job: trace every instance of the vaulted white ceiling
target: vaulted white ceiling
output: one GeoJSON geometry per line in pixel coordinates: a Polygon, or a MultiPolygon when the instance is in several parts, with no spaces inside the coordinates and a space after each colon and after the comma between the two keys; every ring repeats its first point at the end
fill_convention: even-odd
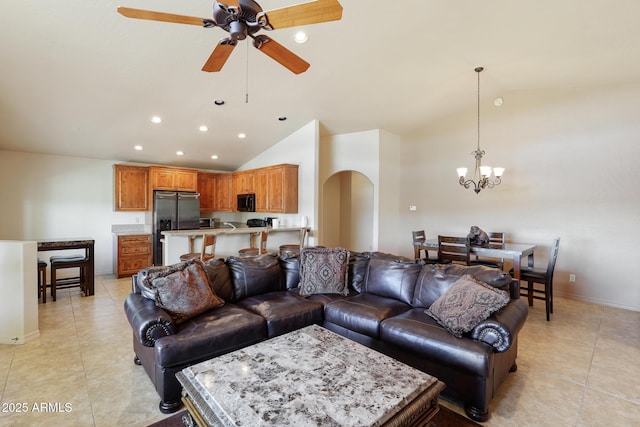
{"type": "MultiPolygon", "coordinates": [[[[303,27],[310,37],[305,45],[292,41],[296,28],[271,31],[267,34],[312,64],[306,73],[295,75],[252,47],[249,41],[240,42],[221,73],[205,73],[200,70],[217,42],[228,34],[219,28],[204,29],[195,26],[126,19],[115,11],[120,6],[211,18],[212,0],[55,0],[0,0],[0,149],[193,167],[217,170],[233,170],[310,121],[319,119],[323,133],[339,134],[378,128],[402,135],[456,111],[475,107],[476,87],[475,66],[482,65],[482,97],[486,101],[518,91],[594,88],[636,81],[640,78],[640,2],[633,0],[543,0],[533,1],[491,0],[408,0],[404,1],[342,0],[343,20],[303,27]],[[152,115],[160,115],[164,121],[157,126],[149,122],[152,115]],[[215,106],[215,99],[225,100],[225,106],[215,106]],[[239,131],[248,134],[244,141],[237,138],[239,131]],[[200,125],[207,125],[209,132],[199,132],[200,125]],[[134,145],[143,145],[143,151],[134,151],[134,145]]],[[[260,6],[266,11],[299,3],[295,0],[260,0],[260,6]]]]}

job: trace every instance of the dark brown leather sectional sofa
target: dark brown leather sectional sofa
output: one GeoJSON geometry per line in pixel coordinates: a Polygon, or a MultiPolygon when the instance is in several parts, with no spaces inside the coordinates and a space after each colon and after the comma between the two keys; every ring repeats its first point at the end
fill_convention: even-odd
{"type": "Polygon", "coordinates": [[[160,411],[167,413],[176,411],[181,405],[181,387],[174,374],[188,366],[312,324],[317,324],[433,375],[447,384],[442,396],[463,405],[468,416],[478,421],[486,421],[489,417],[489,403],[508,374],[516,370],[517,336],[525,321],[528,311],[527,305],[519,299],[518,285],[508,275],[497,269],[482,266],[438,265],[423,265],[413,260],[382,253],[351,253],[348,277],[350,295],[326,294],[303,297],[298,293],[299,266],[298,257],[279,257],[265,255],[253,260],[245,260],[231,257],[226,261],[216,259],[204,264],[215,293],[226,303],[177,325],[167,312],[141,294],[141,283],[150,271],[146,269],[133,276],[133,291],[125,301],[125,311],[133,330],[133,343],[136,363],[143,365],[161,398],[160,411]],[[424,311],[463,275],[471,275],[482,282],[510,291],[511,301],[461,338],[457,338],[424,311]]]}

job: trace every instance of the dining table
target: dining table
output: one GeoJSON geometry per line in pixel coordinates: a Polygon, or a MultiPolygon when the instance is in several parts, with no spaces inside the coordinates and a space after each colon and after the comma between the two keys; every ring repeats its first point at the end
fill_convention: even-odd
{"type": "Polygon", "coordinates": [[[86,257],[88,261],[87,273],[87,286],[85,292],[85,296],[94,295],[95,282],[94,278],[95,274],[94,260],[95,256],[94,249],[95,241],[90,238],[54,238],[50,239],[43,239],[37,240],[37,251],[52,251],[78,249],[84,249],[86,257]]]}
{"type": "MultiPolygon", "coordinates": [[[[486,257],[511,259],[513,260],[514,278],[519,280],[521,276],[522,259],[526,258],[528,267],[534,267],[534,251],[536,246],[532,244],[511,243],[493,244],[487,246],[480,246],[470,245],[470,253],[486,257]]],[[[426,239],[420,244],[424,249],[437,251],[439,245],[437,237],[430,239],[426,239]]]]}

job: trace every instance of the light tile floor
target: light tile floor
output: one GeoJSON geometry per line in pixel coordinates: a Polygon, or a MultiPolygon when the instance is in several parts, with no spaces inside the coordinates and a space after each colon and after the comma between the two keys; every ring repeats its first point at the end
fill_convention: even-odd
{"type": "MultiPolygon", "coordinates": [[[[98,276],[96,280],[96,296],[84,298],[76,288],[60,292],[57,301],[39,305],[40,338],[23,345],[0,345],[0,426],[145,426],[166,417],[157,410],[159,399],[143,368],[133,364],[132,335],[122,307],[130,288],[130,279],[117,280],[110,276],[98,276]]],[[[491,405],[492,418],[485,426],[640,426],[640,312],[625,311],[556,297],[552,320],[546,323],[543,302],[537,300],[520,335],[518,369],[501,386],[491,405]]],[[[442,403],[462,414],[462,409],[447,402],[442,403]]]]}

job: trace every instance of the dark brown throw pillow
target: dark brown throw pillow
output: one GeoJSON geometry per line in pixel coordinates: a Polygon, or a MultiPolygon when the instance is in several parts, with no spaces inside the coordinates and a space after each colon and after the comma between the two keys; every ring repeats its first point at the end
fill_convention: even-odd
{"type": "Polygon", "coordinates": [[[347,285],[347,275],[349,256],[349,251],[343,248],[316,248],[304,248],[300,255],[300,278],[299,291],[300,295],[307,296],[318,294],[335,294],[348,295],[349,291],[347,285]]]}
{"type": "Polygon", "coordinates": [[[486,319],[493,313],[508,304],[510,300],[509,294],[505,291],[498,289],[476,280],[472,276],[466,275],[459,279],[424,312],[433,318],[456,337],[460,337],[471,330],[481,322],[486,319]]]}
{"type": "Polygon", "coordinates": [[[208,277],[214,293],[226,302],[230,302],[234,300],[233,285],[228,265],[227,265],[222,257],[217,259],[212,259],[204,262],[204,267],[208,277]]]}
{"type": "Polygon", "coordinates": [[[215,308],[224,304],[223,300],[214,294],[210,284],[202,262],[198,258],[173,265],[166,269],[150,273],[145,280],[154,292],[156,305],[166,311],[177,323],[181,323],[207,310],[215,308]]]}

